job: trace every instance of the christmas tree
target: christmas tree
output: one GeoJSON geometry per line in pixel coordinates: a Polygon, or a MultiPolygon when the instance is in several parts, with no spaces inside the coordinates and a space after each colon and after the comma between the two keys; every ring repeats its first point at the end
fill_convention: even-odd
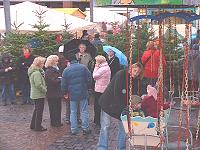
{"type": "Polygon", "coordinates": [[[48,56],[52,54],[56,54],[58,50],[58,47],[73,38],[73,35],[71,34],[67,31],[68,27],[69,26],[65,23],[63,32],[57,33],[52,33],[47,31],[46,28],[50,26],[50,25],[45,23],[44,20],[45,15],[46,11],[40,10],[38,11],[34,11],[35,14],[38,19],[37,23],[31,26],[36,29],[37,29],[37,31],[33,33],[20,33],[20,31],[18,31],[19,27],[14,24],[15,31],[12,31],[6,38],[3,45],[0,50],[1,53],[8,53],[13,56],[16,62],[20,55],[21,57],[23,47],[28,45],[31,48],[33,55],[38,56],[48,56]]]}

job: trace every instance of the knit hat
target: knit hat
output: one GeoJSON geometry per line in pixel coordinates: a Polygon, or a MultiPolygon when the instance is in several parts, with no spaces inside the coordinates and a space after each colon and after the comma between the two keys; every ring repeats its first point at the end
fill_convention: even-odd
{"type": "Polygon", "coordinates": [[[147,92],[148,96],[153,96],[155,100],[157,100],[157,96],[158,92],[156,89],[157,88],[155,88],[150,85],[148,85],[147,88],[147,92]]]}
{"type": "Polygon", "coordinates": [[[140,96],[136,95],[132,95],[132,98],[131,103],[134,105],[138,105],[136,104],[141,103],[142,99],[140,96]]]}

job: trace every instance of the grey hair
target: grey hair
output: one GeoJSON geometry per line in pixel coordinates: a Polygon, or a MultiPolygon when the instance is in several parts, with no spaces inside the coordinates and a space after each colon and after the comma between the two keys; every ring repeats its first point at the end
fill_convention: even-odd
{"type": "Polygon", "coordinates": [[[55,66],[57,60],[58,62],[59,58],[57,55],[50,55],[49,57],[48,55],[45,65],[46,68],[49,67],[55,66]]]}

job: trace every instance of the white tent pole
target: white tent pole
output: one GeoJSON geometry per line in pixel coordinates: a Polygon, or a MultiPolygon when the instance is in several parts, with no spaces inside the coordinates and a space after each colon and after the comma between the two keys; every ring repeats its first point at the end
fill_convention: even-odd
{"type": "Polygon", "coordinates": [[[11,24],[10,9],[10,0],[3,0],[4,12],[5,22],[6,30],[6,34],[10,32],[11,30],[11,24]]]}
{"type": "Polygon", "coordinates": [[[93,22],[93,12],[94,4],[94,0],[90,0],[90,22],[93,22]]]}

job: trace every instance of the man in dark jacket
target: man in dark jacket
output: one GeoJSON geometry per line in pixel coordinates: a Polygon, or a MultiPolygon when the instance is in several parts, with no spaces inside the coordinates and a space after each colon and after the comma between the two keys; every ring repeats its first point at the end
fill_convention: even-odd
{"type": "Polygon", "coordinates": [[[70,54],[67,58],[70,62],[70,66],[66,68],[65,69],[62,76],[61,84],[61,88],[65,95],[68,94],[70,101],[70,114],[71,132],[73,135],[78,134],[77,115],[77,105],[79,101],[80,103],[80,111],[81,115],[82,123],[83,134],[90,134],[91,132],[91,130],[89,128],[89,121],[88,102],[87,98],[88,96],[88,85],[90,84],[91,80],[91,75],[89,71],[85,65],[81,64],[80,65],[76,59],[76,58],[75,54],[70,54]]]}
{"type": "MultiPolygon", "coordinates": [[[[110,118],[113,117],[119,120],[118,144],[117,146],[118,150],[124,150],[126,149],[125,145],[125,141],[126,137],[125,133],[120,117],[123,110],[127,105],[127,90],[129,94],[129,89],[126,89],[126,81],[129,81],[126,78],[126,70],[121,70],[116,73],[116,74],[111,81],[111,82],[106,89],[102,95],[99,100],[99,104],[100,104],[102,110],[101,115],[101,128],[99,140],[97,148],[97,150],[108,149],[108,142],[109,132],[110,122],[110,118]]],[[[143,69],[142,65],[138,63],[132,65],[132,71],[131,75],[133,79],[133,83],[135,83],[134,80],[138,80],[142,75],[143,69]]],[[[133,94],[137,94],[137,89],[136,91],[134,90],[133,94]]],[[[138,85],[134,84],[133,89],[138,85]]],[[[129,83],[128,86],[129,88],[129,83]]]]}
{"type": "Polygon", "coordinates": [[[32,103],[30,97],[30,82],[28,76],[28,69],[31,65],[33,63],[34,57],[31,55],[30,48],[26,46],[23,49],[23,55],[20,57],[17,65],[18,65],[19,72],[18,77],[21,87],[19,88],[21,88],[23,101],[22,104],[30,104],[32,103]]]}
{"type": "Polygon", "coordinates": [[[7,105],[7,100],[9,99],[11,103],[11,104],[15,104],[16,103],[15,100],[16,100],[14,86],[14,74],[16,70],[16,69],[13,65],[12,60],[10,56],[6,54],[5,53],[2,57],[2,62],[0,68],[0,72],[2,84],[2,101],[4,106],[7,105]]]}
{"type": "Polygon", "coordinates": [[[111,80],[115,74],[120,70],[120,65],[118,57],[115,56],[115,53],[111,48],[108,52],[107,61],[109,66],[111,70],[111,80]]]}
{"type": "Polygon", "coordinates": [[[95,34],[94,40],[90,42],[97,48],[97,51],[95,55],[95,56],[98,55],[102,55],[104,53],[103,48],[103,42],[101,41],[99,33],[95,34]]]}

